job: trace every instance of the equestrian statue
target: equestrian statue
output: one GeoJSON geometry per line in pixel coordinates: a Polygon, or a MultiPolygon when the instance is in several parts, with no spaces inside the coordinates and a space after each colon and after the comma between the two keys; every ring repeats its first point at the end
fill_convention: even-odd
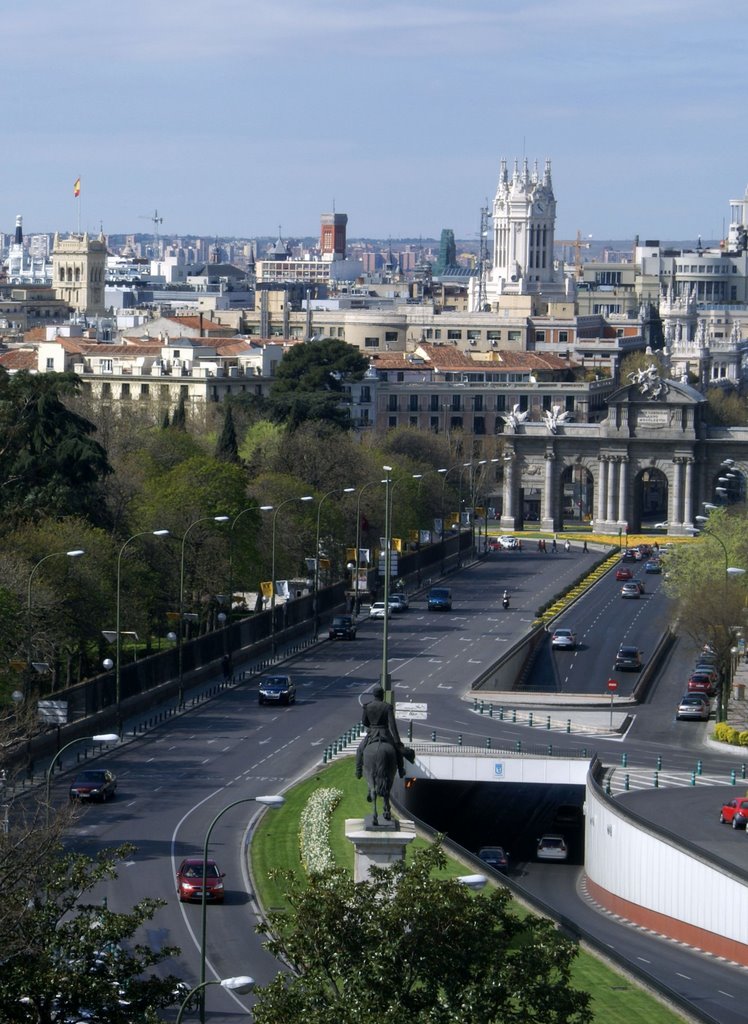
{"type": "Polygon", "coordinates": [[[356,778],[365,777],[368,788],[367,800],[373,803],[372,825],[379,826],[378,811],[378,797],[382,797],[383,815],[385,821],[391,821],[390,795],[396,772],[401,778],[405,776],[404,758],[412,763],[415,759],[415,752],[410,748],[404,747],[398,732],[393,705],[384,700],[384,689],[377,685],[372,692],[373,699],[363,707],[362,722],[367,730],[358,747],[356,757],[356,778]]]}

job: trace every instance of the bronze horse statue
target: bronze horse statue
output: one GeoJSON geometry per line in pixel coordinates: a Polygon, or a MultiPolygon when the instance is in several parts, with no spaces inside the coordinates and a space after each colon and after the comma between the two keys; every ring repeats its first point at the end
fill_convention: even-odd
{"type": "Polygon", "coordinates": [[[392,816],[391,811],[390,795],[397,769],[397,760],[394,746],[388,741],[379,737],[375,737],[366,746],[363,753],[363,772],[368,788],[367,800],[373,803],[372,825],[379,826],[378,809],[378,798],[382,799],[382,814],[385,821],[390,821],[392,816]]]}

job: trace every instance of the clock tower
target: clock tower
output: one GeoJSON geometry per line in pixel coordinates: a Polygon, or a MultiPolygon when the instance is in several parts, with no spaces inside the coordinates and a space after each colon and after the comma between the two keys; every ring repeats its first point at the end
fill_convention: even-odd
{"type": "Polygon", "coordinates": [[[531,173],[526,159],[521,170],[516,160],[511,178],[508,173],[506,161],[502,158],[498,185],[492,208],[493,230],[493,259],[486,283],[486,296],[489,302],[494,302],[502,295],[542,295],[551,299],[563,298],[565,290],[562,272],[556,269],[553,258],[556,204],[551,177],[550,161],[546,161],[543,176],[539,174],[537,163],[531,173]]]}

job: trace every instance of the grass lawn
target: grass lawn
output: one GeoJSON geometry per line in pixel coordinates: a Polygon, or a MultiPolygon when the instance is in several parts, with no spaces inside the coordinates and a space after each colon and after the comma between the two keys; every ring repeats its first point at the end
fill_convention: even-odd
{"type": "MultiPolygon", "coordinates": [[[[286,904],[282,886],[268,877],[274,867],[302,873],[298,839],[299,818],[310,794],[320,787],[339,789],[343,796],[330,821],[330,844],[337,863],[353,871],[353,846],[344,836],[345,819],[364,817],[368,812],[364,782],[355,779],[353,758],[348,756],[321,768],[310,777],[286,793],[286,803],[280,809],[266,813],[254,834],[250,851],[252,871],[257,898],[266,910],[284,908],[286,904]]],[[[600,1024],[675,1024],[684,1020],[602,961],[582,950],[574,965],[573,973],[576,986],[592,994],[596,1021],[600,1024]]],[[[450,857],[444,875],[450,877],[473,872],[471,868],[450,857]]],[[[408,848],[408,852],[426,845],[429,841],[418,836],[408,848]]],[[[522,917],[526,912],[518,903],[514,909],[522,917]]]]}

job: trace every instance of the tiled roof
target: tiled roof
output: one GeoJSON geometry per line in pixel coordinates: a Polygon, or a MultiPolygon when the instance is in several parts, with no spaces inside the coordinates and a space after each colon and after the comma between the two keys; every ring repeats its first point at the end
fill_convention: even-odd
{"type": "Polygon", "coordinates": [[[228,329],[225,325],[214,322],[206,317],[194,316],[173,316],[164,318],[171,322],[179,324],[190,329],[199,330],[209,333],[228,334],[228,329]]]}
{"type": "Polygon", "coordinates": [[[28,371],[36,370],[38,365],[38,356],[35,349],[14,349],[7,352],[0,354],[0,366],[9,371],[29,370],[28,371]]]}

